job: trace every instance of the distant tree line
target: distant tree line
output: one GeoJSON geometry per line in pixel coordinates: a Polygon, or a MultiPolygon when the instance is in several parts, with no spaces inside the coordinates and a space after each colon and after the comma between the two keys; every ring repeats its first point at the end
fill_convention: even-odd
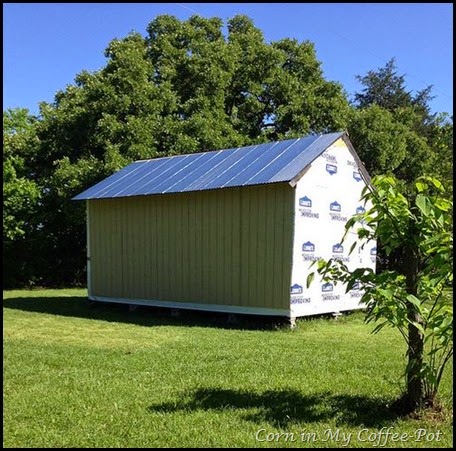
{"type": "Polygon", "coordinates": [[[430,105],[432,88],[428,87],[415,93],[408,91],[404,75],[399,75],[393,58],[383,67],[358,77],[363,89],[350,101],[341,84],[325,79],[312,42],[289,39],[268,43],[249,17],[238,15],[228,21],[226,34],[222,19],[194,16],[183,22],[168,14],[156,18],[148,25],[146,36],[136,33],[112,41],[104,52],[108,62],[101,70],[91,73],[84,71],[75,77],[75,83],[56,93],[53,103],[41,102],[38,117],[33,116],[25,109],[10,109],[3,112],[3,278],[5,288],[35,285],[52,286],[85,284],[86,251],[85,204],[69,200],[76,194],[135,160],[240,146],[318,133],[347,130],[356,149],[371,175],[392,174],[408,186],[420,175],[432,175],[443,181],[452,197],[452,155],[453,123],[447,113],[431,114],[430,105]]]}

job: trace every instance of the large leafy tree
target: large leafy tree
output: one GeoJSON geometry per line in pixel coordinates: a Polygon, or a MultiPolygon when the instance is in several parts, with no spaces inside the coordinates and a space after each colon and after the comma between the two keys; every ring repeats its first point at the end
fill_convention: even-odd
{"type": "MultiPolygon", "coordinates": [[[[431,112],[430,106],[432,87],[430,86],[414,94],[407,89],[405,75],[398,75],[395,60],[391,59],[384,67],[370,71],[364,76],[357,77],[363,87],[360,92],[355,94],[349,129],[350,137],[361,159],[372,176],[386,174],[394,176],[411,188],[403,194],[412,192],[415,179],[420,176],[432,176],[438,178],[447,188],[443,195],[448,199],[452,199],[453,171],[452,117],[445,113],[437,114],[431,112]]],[[[382,243],[378,247],[379,262],[378,269],[395,269],[396,253],[386,255],[382,243]]]]}
{"type": "Polygon", "coordinates": [[[84,205],[69,201],[75,194],[134,160],[231,147],[317,132],[333,131],[346,128],[349,106],[340,84],[325,80],[313,44],[289,39],[268,43],[261,32],[247,16],[236,16],[228,21],[226,34],[222,19],[194,16],[185,21],[166,15],[156,17],[148,26],[146,36],[134,32],[122,39],[114,39],[105,50],[106,66],[94,73],[83,71],[75,77],[75,83],[56,93],[54,102],[40,104],[40,117],[34,128],[40,146],[33,161],[41,198],[40,208],[34,214],[39,226],[37,232],[42,262],[36,269],[37,277],[47,283],[71,283],[82,281],[85,265],[85,220],[84,205]]]}
{"type": "Polygon", "coordinates": [[[430,102],[433,98],[431,85],[414,94],[407,89],[405,75],[398,74],[395,59],[390,59],[383,68],[369,71],[366,75],[356,77],[362,86],[361,92],[354,93],[354,109],[349,126],[350,136],[361,158],[372,175],[390,173],[412,185],[417,176],[426,175],[434,175],[447,185],[452,185],[453,174],[449,169],[452,165],[453,158],[452,145],[452,119],[446,114],[431,113],[430,102]]]}
{"type": "Polygon", "coordinates": [[[33,261],[35,261],[33,249],[37,246],[34,237],[38,224],[36,219],[39,209],[40,189],[36,182],[37,175],[34,163],[39,146],[39,142],[36,133],[36,118],[30,115],[27,109],[15,108],[3,112],[3,278],[6,285],[14,285],[25,279],[33,280],[33,261]]]}
{"type": "Polygon", "coordinates": [[[9,240],[25,235],[30,224],[30,217],[35,211],[39,195],[39,191],[34,181],[33,164],[31,165],[37,151],[38,143],[34,126],[35,120],[26,109],[10,109],[3,113],[3,238],[9,240]]]}
{"type": "MultiPolygon", "coordinates": [[[[238,15],[227,21],[225,31],[222,19],[193,16],[184,22],[170,15],[161,15],[148,24],[145,36],[134,32],[122,39],[114,39],[105,49],[106,65],[94,73],[83,71],[76,76],[74,83],[57,92],[53,102],[40,104],[40,116],[32,123],[36,142],[29,148],[33,157],[23,159],[32,170],[22,170],[20,161],[10,161],[4,168],[7,180],[21,179],[22,190],[37,186],[40,198],[39,209],[24,208],[5,219],[17,218],[18,231],[27,224],[34,224],[35,242],[40,244],[39,254],[43,263],[36,266],[34,273],[44,283],[70,283],[81,281],[84,275],[85,206],[70,201],[72,196],[134,160],[231,147],[322,132],[337,131],[348,128],[354,144],[372,174],[391,172],[406,180],[432,169],[442,175],[444,182],[452,177],[452,124],[446,116],[431,116],[428,107],[430,91],[426,90],[413,96],[405,90],[404,77],[396,75],[394,63],[361,79],[365,88],[351,107],[340,84],[326,80],[312,42],[287,39],[268,43],[249,17],[238,15]],[[30,215],[30,221],[21,222],[25,213],[30,215]]],[[[20,207],[11,193],[7,195],[10,210],[20,207]]],[[[19,241],[17,234],[9,239],[12,250],[19,241]]],[[[6,226],[13,231],[14,221],[6,226]]]]}

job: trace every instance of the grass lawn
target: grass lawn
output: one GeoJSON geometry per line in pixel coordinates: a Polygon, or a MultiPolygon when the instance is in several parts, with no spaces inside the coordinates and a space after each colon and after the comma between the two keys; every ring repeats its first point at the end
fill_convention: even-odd
{"type": "Polygon", "coordinates": [[[397,435],[386,443],[388,447],[452,447],[452,366],[447,369],[441,388],[441,400],[446,406],[443,415],[418,419],[394,417],[386,407],[400,394],[400,378],[404,365],[404,345],[398,333],[390,329],[371,336],[372,326],[364,324],[361,311],[335,320],[323,318],[299,321],[296,330],[270,326],[270,319],[261,326],[256,318],[228,328],[221,315],[191,312],[174,319],[166,310],[142,308],[130,313],[126,306],[102,304],[89,308],[85,290],[61,290],[4,291],[4,342],[3,447],[366,447],[378,447],[383,444],[385,428],[397,435]]]}

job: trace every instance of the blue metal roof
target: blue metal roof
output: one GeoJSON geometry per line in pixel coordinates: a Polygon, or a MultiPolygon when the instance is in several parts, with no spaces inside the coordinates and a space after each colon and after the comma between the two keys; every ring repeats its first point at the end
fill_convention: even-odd
{"type": "Polygon", "coordinates": [[[344,132],[311,136],[239,148],[160,158],[134,162],[73,198],[75,200],[83,200],[183,192],[291,181],[328,147],[344,134],[344,132]]]}

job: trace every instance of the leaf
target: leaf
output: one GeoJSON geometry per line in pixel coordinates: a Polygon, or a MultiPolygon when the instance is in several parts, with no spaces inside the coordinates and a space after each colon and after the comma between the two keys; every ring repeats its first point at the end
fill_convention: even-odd
{"type": "Polygon", "coordinates": [[[433,177],[427,177],[427,178],[438,190],[443,191],[444,189],[444,188],[441,182],[437,179],[433,177]]]}
{"type": "Polygon", "coordinates": [[[422,194],[417,194],[415,202],[416,202],[416,206],[420,209],[425,216],[429,216],[430,210],[430,203],[428,198],[422,194]]]}
{"type": "Polygon", "coordinates": [[[421,302],[418,298],[411,294],[407,295],[407,301],[414,305],[418,308],[420,309],[421,307],[421,302]]]}
{"type": "Polygon", "coordinates": [[[427,184],[420,182],[416,182],[415,184],[418,192],[420,193],[426,190],[427,186],[427,184]]]}
{"type": "Polygon", "coordinates": [[[442,211],[447,212],[451,210],[452,206],[451,202],[445,199],[437,199],[435,202],[436,207],[442,211]]]}
{"type": "Polygon", "coordinates": [[[306,281],[306,287],[309,288],[314,279],[315,275],[315,274],[316,273],[312,272],[308,274],[306,281]]]}

